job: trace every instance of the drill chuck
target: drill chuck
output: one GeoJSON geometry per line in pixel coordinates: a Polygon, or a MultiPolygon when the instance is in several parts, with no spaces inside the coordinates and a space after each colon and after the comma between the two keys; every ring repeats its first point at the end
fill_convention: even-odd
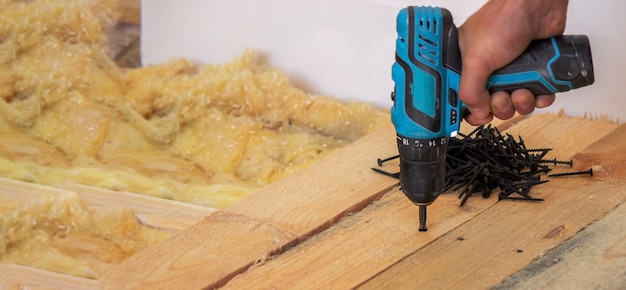
{"type": "Polygon", "coordinates": [[[430,205],[440,194],[445,182],[445,158],[447,150],[447,138],[436,140],[422,140],[403,137],[398,137],[398,142],[400,165],[400,182],[403,193],[416,205],[430,205]]]}

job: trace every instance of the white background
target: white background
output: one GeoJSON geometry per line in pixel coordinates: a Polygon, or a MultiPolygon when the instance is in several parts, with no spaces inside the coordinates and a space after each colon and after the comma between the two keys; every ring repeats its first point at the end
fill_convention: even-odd
{"type": "MultiPolygon", "coordinates": [[[[430,5],[444,7],[451,11],[457,26],[482,5],[485,0],[445,0],[415,1],[393,0],[147,0],[142,0],[142,30],[141,49],[143,65],[157,64],[175,58],[184,57],[198,63],[224,63],[240,55],[244,49],[251,48],[259,52],[267,64],[282,69],[295,85],[311,93],[329,95],[344,99],[359,99],[385,107],[392,106],[389,94],[393,86],[391,78],[391,65],[394,59],[395,31],[395,18],[399,9],[411,5],[430,5]]],[[[605,115],[624,123],[626,119],[626,59],[626,0],[570,0],[566,34],[587,34],[591,42],[595,74],[595,85],[558,95],[555,104],[539,112],[563,109],[567,115],[581,116],[587,113],[597,116],[605,115]]]]}

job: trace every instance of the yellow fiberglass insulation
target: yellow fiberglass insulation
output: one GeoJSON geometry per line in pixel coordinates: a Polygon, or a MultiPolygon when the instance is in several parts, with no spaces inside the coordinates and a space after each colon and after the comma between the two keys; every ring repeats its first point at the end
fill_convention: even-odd
{"type": "MultiPolygon", "coordinates": [[[[389,122],[389,112],[361,102],[344,102],[329,96],[313,96],[291,85],[287,76],[280,71],[258,61],[254,51],[245,51],[230,63],[198,66],[185,59],[174,60],[158,65],[133,69],[119,68],[108,56],[106,29],[116,23],[117,0],[0,0],[0,173],[0,177],[44,185],[79,184],[164,198],[216,208],[228,207],[264,185],[289,175],[389,122]]],[[[147,234],[129,213],[116,213],[103,218],[82,206],[75,197],[61,196],[56,199],[35,200],[3,209],[0,225],[0,260],[31,265],[95,279],[107,267],[119,262],[136,251],[162,239],[157,234],[147,234]],[[88,258],[80,259],[70,249],[81,249],[81,245],[87,245],[88,258]],[[28,232],[25,223],[38,225],[28,232]],[[103,228],[107,224],[115,229],[103,228]],[[31,253],[29,258],[22,253],[31,253]]]]}
{"type": "Polygon", "coordinates": [[[36,0],[31,1],[4,1],[0,16],[0,139],[18,139],[33,146],[35,154],[15,154],[22,146],[0,146],[0,175],[42,184],[74,182],[117,190],[123,190],[219,208],[232,204],[263,185],[293,173],[332,151],[349,143],[389,121],[389,113],[361,102],[342,102],[332,97],[312,96],[291,85],[287,76],[277,69],[258,63],[253,51],[247,51],[228,64],[197,66],[184,59],[175,60],[159,65],[129,70],[118,67],[108,58],[104,30],[114,22],[115,1],[68,1],[36,0]],[[43,152],[53,152],[54,157],[42,162],[38,155],[43,152]],[[18,174],[13,166],[22,166],[18,174]]]}

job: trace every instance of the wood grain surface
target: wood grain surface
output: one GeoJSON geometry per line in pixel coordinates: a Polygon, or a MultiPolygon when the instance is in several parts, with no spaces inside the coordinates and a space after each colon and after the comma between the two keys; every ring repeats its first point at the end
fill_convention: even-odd
{"type": "Polygon", "coordinates": [[[360,210],[393,188],[397,181],[372,172],[370,167],[376,164],[376,159],[381,156],[390,156],[396,153],[394,129],[387,126],[331,154],[310,167],[287,178],[268,185],[237,204],[213,214],[194,226],[160,244],[131,257],[105,275],[103,286],[109,289],[157,288],[163,289],[184,286],[189,289],[219,287],[236,275],[255,265],[262,263],[269,257],[276,255],[327,228],[346,215],[360,210]]]}
{"type": "Polygon", "coordinates": [[[603,217],[533,262],[495,287],[496,290],[515,289],[626,289],[626,221],[626,203],[623,203],[603,217]]]}
{"type": "Polygon", "coordinates": [[[80,198],[90,206],[96,208],[113,208],[131,210],[140,223],[148,227],[168,232],[177,232],[186,229],[200,221],[217,210],[216,209],[173,200],[168,200],[129,192],[108,190],[80,184],[60,184],[58,187],[77,192],[80,198]]]}
{"type": "MultiPolygon", "coordinates": [[[[495,289],[626,289],[626,201],[622,203],[586,228],[550,251],[498,285],[495,289]]],[[[626,191],[626,187],[622,184],[616,184],[612,180],[624,178],[626,155],[624,148],[626,141],[626,126],[621,126],[612,136],[600,141],[574,157],[575,162],[582,168],[593,166],[598,169],[596,175],[609,180],[606,186],[615,187],[622,192],[626,191]]],[[[562,226],[549,233],[547,237],[552,238],[563,235],[566,228],[562,226]]],[[[591,192],[590,198],[614,198],[603,191],[591,192]]]]}
{"type": "MultiPolygon", "coordinates": [[[[213,288],[223,286],[234,289],[260,288],[315,289],[327,287],[342,289],[357,287],[376,289],[405,288],[456,288],[475,289],[492,287],[526,266],[623,202],[625,198],[622,163],[625,158],[619,151],[626,134],[625,126],[603,121],[595,121],[550,114],[538,114],[510,126],[506,132],[522,136],[528,147],[554,147],[549,157],[563,159],[574,158],[575,170],[593,166],[599,170],[593,177],[553,178],[549,183],[533,188],[533,195],[547,200],[542,203],[497,202],[495,196],[491,199],[471,198],[464,207],[459,207],[456,194],[444,194],[429,209],[429,232],[418,232],[417,208],[408,201],[398,189],[396,180],[372,173],[369,168],[375,166],[375,158],[390,156],[396,152],[392,128],[384,128],[339,151],[310,168],[261,190],[235,206],[213,214],[203,221],[159,245],[141,252],[107,274],[102,284],[109,289],[167,288],[184,285],[189,288],[213,288]]],[[[387,169],[393,172],[397,165],[389,164],[387,169]]],[[[555,170],[570,170],[564,166],[555,170]]]]}
{"type": "MultiPolygon", "coordinates": [[[[133,212],[136,219],[145,226],[169,233],[175,233],[190,227],[215,211],[215,209],[174,201],[156,198],[138,194],[114,191],[76,184],[63,184],[58,187],[40,185],[26,182],[0,178],[0,209],[5,208],[10,209],[20,204],[34,200],[43,199],[62,198],[70,196],[77,196],[81,202],[93,210],[104,212],[126,210],[133,212]]],[[[66,275],[19,265],[0,263],[0,289],[98,289],[99,285],[98,281],[66,275]]]]}
{"type": "Polygon", "coordinates": [[[622,151],[626,134],[626,126],[566,118],[553,119],[543,115],[544,120],[531,126],[529,122],[513,126],[510,131],[535,130],[534,134],[523,134],[530,137],[527,144],[538,144],[565,142],[546,146],[557,148],[556,157],[562,159],[574,157],[575,169],[587,169],[590,165],[600,169],[591,177],[579,177],[555,178],[535,191],[535,196],[545,198],[545,202],[537,204],[509,203],[502,202],[427,246],[416,251],[362,285],[362,289],[386,289],[409,286],[422,289],[461,288],[468,289],[482,289],[492,287],[521,269],[553,247],[569,238],[626,200],[626,169],[623,164],[626,157],[622,151]],[[547,124],[540,130],[536,124],[547,124]]]}
{"type": "Polygon", "coordinates": [[[13,264],[0,264],[0,289],[7,290],[40,289],[38,290],[49,289],[62,289],[85,290],[98,289],[99,285],[98,281],[61,274],[37,269],[13,264]]]}
{"type": "MultiPolygon", "coordinates": [[[[429,231],[425,233],[418,232],[416,207],[408,202],[398,190],[388,193],[379,201],[357,214],[343,220],[337,225],[286,253],[231,280],[227,285],[230,289],[267,288],[316,289],[330,287],[337,289],[353,288],[364,282],[363,288],[380,289],[412,288],[425,289],[442,289],[472,286],[484,288],[499,282],[515,271],[515,267],[501,267],[499,259],[506,254],[514,254],[513,260],[525,266],[536,255],[536,251],[551,245],[541,242],[535,250],[527,247],[524,239],[508,233],[528,228],[523,234],[540,235],[550,230],[538,228],[529,215],[549,219],[559,210],[550,213],[544,210],[546,204],[535,204],[508,202],[496,203],[496,198],[485,200],[481,198],[472,198],[465,207],[459,208],[456,194],[444,194],[429,209],[429,231]],[[495,259],[490,267],[484,266],[482,271],[490,271],[494,280],[475,279],[476,263],[489,263],[488,257],[495,259]],[[445,269],[454,269],[461,273],[453,276],[466,278],[450,278],[451,271],[445,269]],[[474,228],[468,227],[474,224],[473,220],[480,220],[474,228]],[[484,284],[473,282],[468,280],[481,280],[484,284]]],[[[529,147],[552,147],[558,150],[553,156],[563,159],[571,158],[573,154],[587,147],[597,138],[601,138],[613,132],[617,126],[577,119],[564,118],[554,115],[541,115],[513,125],[507,132],[515,135],[521,134],[529,147]],[[575,133],[578,129],[589,130],[591,138],[575,137],[575,142],[570,138],[560,138],[575,133]],[[536,130],[538,124],[551,124],[540,130],[536,130]]],[[[547,198],[546,190],[559,191],[563,180],[537,188],[536,196],[547,198]]],[[[590,181],[583,178],[567,182],[573,186],[590,181]]],[[[568,229],[581,228],[582,224],[568,225],[568,229]]],[[[598,216],[591,212],[589,216],[598,216]]]]}

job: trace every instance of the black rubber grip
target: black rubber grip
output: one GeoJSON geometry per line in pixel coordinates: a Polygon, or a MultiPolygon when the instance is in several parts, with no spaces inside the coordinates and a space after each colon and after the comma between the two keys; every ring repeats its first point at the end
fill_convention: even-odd
{"type": "Polygon", "coordinates": [[[504,91],[511,92],[520,88],[530,89],[535,95],[541,95],[567,91],[589,85],[594,82],[594,76],[590,45],[587,35],[567,35],[546,39],[533,41],[522,55],[508,65],[494,72],[490,78],[487,85],[490,91],[504,91]]]}

